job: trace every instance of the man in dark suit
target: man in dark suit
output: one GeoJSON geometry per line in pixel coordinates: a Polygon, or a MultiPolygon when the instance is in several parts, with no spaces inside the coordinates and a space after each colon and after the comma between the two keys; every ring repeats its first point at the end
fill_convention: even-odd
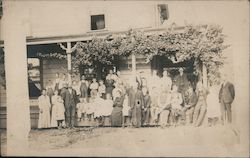
{"type": "Polygon", "coordinates": [[[221,88],[219,92],[219,101],[221,105],[221,120],[223,124],[227,122],[230,123],[232,122],[232,118],[231,105],[235,97],[235,92],[234,85],[225,79],[223,79],[223,84],[222,82],[221,88]]]}
{"type": "Polygon", "coordinates": [[[72,128],[74,127],[75,119],[76,108],[77,100],[77,96],[76,92],[72,87],[71,85],[68,85],[68,88],[63,91],[62,91],[61,95],[64,101],[65,111],[66,119],[65,123],[66,121],[66,126],[72,128]]]}
{"type": "MultiPolygon", "coordinates": [[[[185,74],[183,68],[179,68],[179,74],[175,77],[174,82],[177,86],[178,88],[178,93],[179,91],[182,95],[182,98],[184,98],[187,88],[188,90],[189,82],[187,76],[186,72],[185,74]]],[[[182,105],[183,106],[184,106],[183,102],[182,105]]]]}

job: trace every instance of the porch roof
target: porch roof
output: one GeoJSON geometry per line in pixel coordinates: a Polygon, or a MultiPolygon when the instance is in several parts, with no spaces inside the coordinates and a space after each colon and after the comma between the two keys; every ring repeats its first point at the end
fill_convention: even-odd
{"type": "MultiPolygon", "coordinates": [[[[105,37],[109,35],[116,35],[121,34],[119,35],[124,35],[129,31],[112,31],[102,30],[104,31],[100,31],[88,32],[84,34],[68,35],[56,36],[38,37],[34,37],[30,36],[26,38],[27,44],[28,45],[48,44],[66,42],[70,42],[85,41],[90,40],[94,37],[92,36],[101,37],[105,37]]],[[[135,30],[141,30],[149,34],[151,34],[157,32],[163,32],[170,28],[168,27],[158,27],[156,28],[142,28],[132,29],[135,30]]],[[[173,27],[174,30],[183,30],[184,28],[184,26],[180,26],[182,27],[173,27]]],[[[0,47],[4,47],[4,41],[2,40],[0,40],[0,47]]]]}

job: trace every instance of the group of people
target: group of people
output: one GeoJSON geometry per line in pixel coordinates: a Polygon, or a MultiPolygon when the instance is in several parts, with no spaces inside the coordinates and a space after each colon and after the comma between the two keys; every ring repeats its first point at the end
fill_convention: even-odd
{"type": "Polygon", "coordinates": [[[80,121],[84,120],[97,121],[99,125],[104,125],[104,119],[109,117],[111,121],[111,126],[115,127],[128,126],[137,127],[155,125],[159,125],[163,128],[168,126],[188,125],[200,126],[204,120],[206,114],[210,125],[214,125],[220,117],[221,123],[232,122],[231,105],[234,99],[234,85],[224,79],[219,90],[217,86],[205,88],[200,80],[194,88],[184,72],[183,68],[180,68],[177,76],[173,80],[169,75],[167,71],[163,71],[163,77],[158,77],[157,72],[153,70],[153,75],[150,77],[143,76],[143,72],[138,73],[135,77],[131,77],[129,81],[122,79],[121,74],[118,70],[115,74],[111,69],[105,79],[97,81],[95,77],[91,81],[87,80],[83,74],[80,81],[71,80],[67,80],[65,74],[56,74],[56,78],[53,83],[50,81],[46,89],[42,90],[42,94],[38,99],[40,110],[38,128],[43,128],[56,127],[60,128],[67,127],[74,128],[76,120],[80,121]]]}

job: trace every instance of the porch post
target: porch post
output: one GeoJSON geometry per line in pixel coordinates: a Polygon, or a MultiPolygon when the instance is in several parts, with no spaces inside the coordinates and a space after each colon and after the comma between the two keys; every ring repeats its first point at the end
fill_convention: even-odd
{"type": "Polygon", "coordinates": [[[67,66],[68,74],[69,82],[71,82],[71,69],[72,71],[71,64],[71,59],[72,61],[71,57],[71,53],[76,49],[76,44],[72,49],[71,46],[71,42],[67,42],[67,47],[63,46],[63,44],[61,43],[59,43],[60,47],[64,50],[66,51],[67,57],[67,66]]]}
{"type": "MultiPolygon", "coordinates": [[[[132,56],[132,74],[135,78],[136,76],[136,59],[135,52],[133,52],[131,56],[132,56]]],[[[131,38],[131,41],[132,43],[135,42],[135,39],[133,35],[131,38]]]]}
{"type": "Polygon", "coordinates": [[[22,16],[19,16],[19,14],[23,15],[23,8],[17,5],[15,1],[3,1],[4,5],[3,10],[4,13],[3,18],[3,27],[5,59],[6,90],[7,100],[7,156],[23,156],[27,155],[28,149],[28,136],[30,129],[30,121],[29,98],[28,88],[27,55],[26,41],[25,22],[22,16]]]}
{"type": "Polygon", "coordinates": [[[203,82],[203,86],[206,90],[208,86],[207,73],[207,68],[205,64],[203,62],[202,67],[202,73],[203,79],[202,77],[203,82]]]}
{"type": "Polygon", "coordinates": [[[69,80],[71,83],[71,69],[72,71],[71,64],[71,52],[72,54],[71,46],[71,42],[67,42],[67,47],[66,51],[67,55],[67,60],[68,74],[69,80]]]}
{"type": "Polygon", "coordinates": [[[135,75],[136,75],[136,57],[134,53],[132,53],[132,74],[135,75]]]}

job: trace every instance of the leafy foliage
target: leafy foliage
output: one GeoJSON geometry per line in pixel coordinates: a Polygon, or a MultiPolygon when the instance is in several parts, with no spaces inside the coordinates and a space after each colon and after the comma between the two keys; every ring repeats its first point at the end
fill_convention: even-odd
{"type": "MultiPolygon", "coordinates": [[[[224,44],[225,35],[222,32],[222,27],[215,25],[202,26],[186,25],[183,30],[172,29],[174,28],[166,29],[162,34],[162,32],[151,34],[141,31],[136,31],[130,30],[124,35],[109,36],[105,38],[100,38],[94,37],[91,41],[83,42],[77,42],[77,48],[72,58],[73,70],[77,71],[80,65],[94,65],[98,63],[106,65],[112,64],[114,62],[115,56],[128,56],[132,54],[137,54],[144,55],[148,63],[155,55],[165,55],[175,63],[180,62],[194,58],[195,60],[195,66],[198,73],[203,63],[208,67],[208,80],[212,83],[218,79],[219,75],[219,67],[223,64],[222,51],[229,46],[224,44]]],[[[62,59],[66,59],[66,54],[52,53],[38,56],[45,57],[62,59]]]]}

